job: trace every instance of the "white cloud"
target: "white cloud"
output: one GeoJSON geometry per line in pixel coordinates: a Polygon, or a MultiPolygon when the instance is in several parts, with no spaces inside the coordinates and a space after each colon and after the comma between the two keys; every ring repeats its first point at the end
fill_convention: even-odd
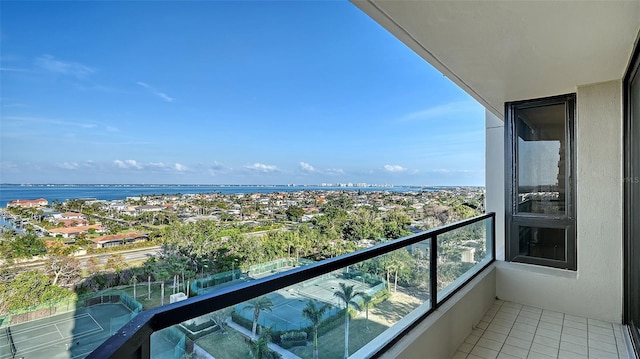
{"type": "Polygon", "coordinates": [[[75,170],[83,168],[94,168],[96,167],[96,163],[92,160],[86,160],[82,162],[67,162],[59,163],[55,164],[56,167],[69,170],[75,170]]]}
{"type": "Polygon", "coordinates": [[[54,57],[50,55],[43,55],[36,58],[35,62],[36,66],[53,73],[71,76],[78,78],[84,78],[95,72],[95,70],[88,66],[79,63],[64,61],[59,60],[54,57]]]}
{"type": "Polygon", "coordinates": [[[399,165],[385,165],[384,167],[385,171],[395,173],[399,172],[403,172],[407,170],[407,169],[399,165]]]}
{"type": "Polygon", "coordinates": [[[40,117],[16,116],[8,116],[3,118],[4,121],[9,121],[17,123],[15,124],[20,124],[25,122],[30,123],[35,123],[49,125],[61,126],[78,127],[86,129],[96,128],[98,125],[94,123],[88,122],[79,122],[62,120],[40,117]]]}
{"type": "Polygon", "coordinates": [[[227,173],[231,169],[220,163],[216,161],[214,161],[214,162],[208,165],[203,166],[206,170],[211,176],[216,176],[223,173],[227,173]]]}
{"type": "Polygon", "coordinates": [[[63,162],[65,163],[61,163],[57,164],[57,166],[64,169],[75,170],[79,168],[80,166],[78,163],[74,162],[63,162]]]}
{"type": "Polygon", "coordinates": [[[147,163],[147,166],[157,168],[167,168],[168,166],[168,165],[162,162],[151,162],[147,163]]]}
{"type": "Polygon", "coordinates": [[[344,170],[342,169],[335,168],[331,168],[324,171],[324,173],[328,175],[342,175],[344,174],[344,170]]]}
{"type": "Polygon", "coordinates": [[[141,170],[145,169],[170,171],[174,170],[180,172],[184,172],[190,170],[187,166],[180,163],[173,163],[175,164],[160,162],[140,162],[135,160],[129,159],[131,160],[113,160],[114,164],[119,168],[124,169],[136,169],[141,170]]]}
{"type": "Polygon", "coordinates": [[[308,163],[304,162],[300,162],[299,164],[302,170],[308,172],[315,172],[316,170],[313,166],[308,163]]]}
{"type": "Polygon", "coordinates": [[[278,171],[277,167],[273,165],[269,165],[261,163],[254,163],[254,164],[243,166],[246,168],[252,170],[266,173],[271,172],[278,171]]]}
{"type": "Polygon", "coordinates": [[[173,102],[174,98],[171,97],[165,93],[160,91],[157,89],[143,82],[138,82],[136,83],[149,91],[153,94],[159,97],[165,101],[168,102],[173,102]]]}
{"type": "Polygon", "coordinates": [[[17,164],[13,162],[9,161],[0,161],[0,169],[5,170],[14,170],[19,168],[17,164]]]}
{"type": "Polygon", "coordinates": [[[135,160],[123,160],[125,161],[119,160],[114,160],[115,165],[123,169],[128,169],[132,168],[139,169],[143,169],[143,165],[139,163],[135,160]]]}

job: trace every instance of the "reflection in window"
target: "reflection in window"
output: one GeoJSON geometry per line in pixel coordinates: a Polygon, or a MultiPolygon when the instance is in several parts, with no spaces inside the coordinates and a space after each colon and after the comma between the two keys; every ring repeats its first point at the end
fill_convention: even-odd
{"type": "Polygon", "coordinates": [[[505,103],[506,123],[506,152],[509,165],[505,172],[508,184],[507,189],[506,223],[507,229],[507,257],[513,261],[573,270],[577,269],[575,225],[575,165],[574,129],[576,94],[568,94],[544,98],[505,103]]]}
{"type": "Polygon", "coordinates": [[[565,127],[565,104],[517,110],[516,132],[518,136],[517,145],[518,192],[518,212],[549,214],[563,214],[565,210],[565,127]]]}
{"type": "Polygon", "coordinates": [[[520,255],[543,258],[562,261],[566,260],[565,233],[565,229],[519,226],[519,247],[520,255]]]}

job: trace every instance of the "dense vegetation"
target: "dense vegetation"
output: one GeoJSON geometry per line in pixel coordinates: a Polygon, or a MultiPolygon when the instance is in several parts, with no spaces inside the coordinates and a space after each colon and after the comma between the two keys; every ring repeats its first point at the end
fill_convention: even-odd
{"type": "MultiPolygon", "coordinates": [[[[64,245],[59,241],[46,241],[27,230],[26,235],[3,231],[0,243],[0,256],[5,264],[1,270],[0,311],[14,309],[20,306],[28,306],[66,296],[105,289],[115,286],[148,281],[167,281],[178,276],[183,282],[200,276],[230,270],[285,257],[303,257],[316,260],[332,257],[383,241],[395,239],[412,233],[411,225],[425,229],[475,215],[482,211],[481,198],[435,195],[431,203],[422,214],[417,226],[415,209],[405,199],[385,200],[394,204],[391,210],[381,210],[373,206],[356,206],[353,197],[338,193],[327,196],[326,202],[319,206],[309,222],[299,222],[304,212],[300,206],[291,206],[284,212],[281,220],[249,224],[245,221],[205,220],[186,222],[176,220],[175,214],[147,214],[130,220],[164,224],[154,228],[154,242],[161,246],[160,255],[130,269],[120,254],[111,254],[103,266],[94,258],[81,263],[71,254],[88,245],[88,241],[80,239],[73,245],[64,245]],[[42,270],[24,271],[9,263],[39,255],[45,262],[42,270]],[[23,299],[23,292],[31,293],[28,300],[23,299]]],[[[354,268],[361,272],[377,274],[387,278],[391,292],[399,285],[426,289],[428,285],[428,255],[425,249],[417,248],[405,249],[362,263],[354,268]]],[[[441,246],[439,280],[445,284],[470,267],[472,263],[460,261],[463,244],[478,236],[477,230],[467,229],[443,241],[441,246]]],[[[54,204],[59,210],[76,210],[86,214],[108,215],[104,207],[97,204],[87,205],[78,199],[54,204]]],[[[199,200],[199,208],[220,208],[228,205],[219,200],[205,201],[199,200]]],[[[42,215],[36,210],[25,209],[16,211],[35,219],[42,215]]],[[[472,243],[476,248],[475,256],[479,258],[485,255],[481,245],[472,243]]],[[[249,208],[247,201],[241,198],[236,200],[249,208]]]]}

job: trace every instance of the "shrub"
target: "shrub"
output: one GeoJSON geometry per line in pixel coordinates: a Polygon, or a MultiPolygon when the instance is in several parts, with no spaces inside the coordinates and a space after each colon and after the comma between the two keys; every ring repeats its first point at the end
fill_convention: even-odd
{"type": "MultiPolygon", "coordinates": [[[[239,325],[251,331],[252,329],[253,322],[251,320],[247,319],[234,311],[231,315],[233,321],[239,325]]],[[[273,337],[273,332],[272,335],[273,337]]]]}
{"type": "Polygon", "coordinates": [[[283,348],[288,349],[295,346],[306,346],[307,342],[307,333],[304,331],[293,331],[291,332],[286,332],[280,335],[280,344],[283,348]]]}
{"type": "Polygon", "coordinates": [[[216,326],[210,326],[205,329],[201,329],[196,332],[189,328],[189,330],[185,330],[187,326],[184,324],[182,324],[185,328],[180,328],[190,340],[195,341],[202,337],[217,331],[220,329],[216,326]]]}
{"type": "MultiPolygon", "coordinates": [[[[318,335],[319,337],[323,335],[342,324],[344,321],[344,309],[341,309],[331,316],[326,319],[319,325],[318,330],[318,335]]],[[[312,332],[313,328],[311,327],[307,330],[308,334],[312,332]]]]}
{"type": "Polygon", "coordinates": [[[281,335],[281,340],[283,341],[287,341],[306,340],[307,338],[307,333],[303,331],[294,331],[290,332],[287,332],[281,335]]]}
{"type": "Polygon", "coordinates": [[[374,306],[385,301],[386,300],[391,296],[391,293],[385,288],[374,295],[370,303],[370,306],[374,306]]]}
{"type": "Polygon", "coordinates": [[[216,325],[211,321],[207,321],[197,325],[192,323],[182,323],[182,325],[188,329],[193,332],[197,332],[214,326],[216,325]]]}

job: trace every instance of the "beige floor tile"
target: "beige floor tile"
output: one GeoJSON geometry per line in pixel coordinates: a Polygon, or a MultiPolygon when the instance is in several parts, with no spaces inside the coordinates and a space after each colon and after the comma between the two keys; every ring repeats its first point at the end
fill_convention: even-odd
{"type": "Polygon", "coordinates": [[[490,349],[478,346],[475,346],[470,355],[474,355],[487,359],[495,359],[497,356],[499,352],[495,350],[490,349]]]}
{"type": "Polygon", "coordinates": [[[525,359],[528,355],[529,351],[530,350],[517,347],[507,344],[506,344],[501,348],[501,353],[505,353],[513,356],[518,358],[525,359]]]}

